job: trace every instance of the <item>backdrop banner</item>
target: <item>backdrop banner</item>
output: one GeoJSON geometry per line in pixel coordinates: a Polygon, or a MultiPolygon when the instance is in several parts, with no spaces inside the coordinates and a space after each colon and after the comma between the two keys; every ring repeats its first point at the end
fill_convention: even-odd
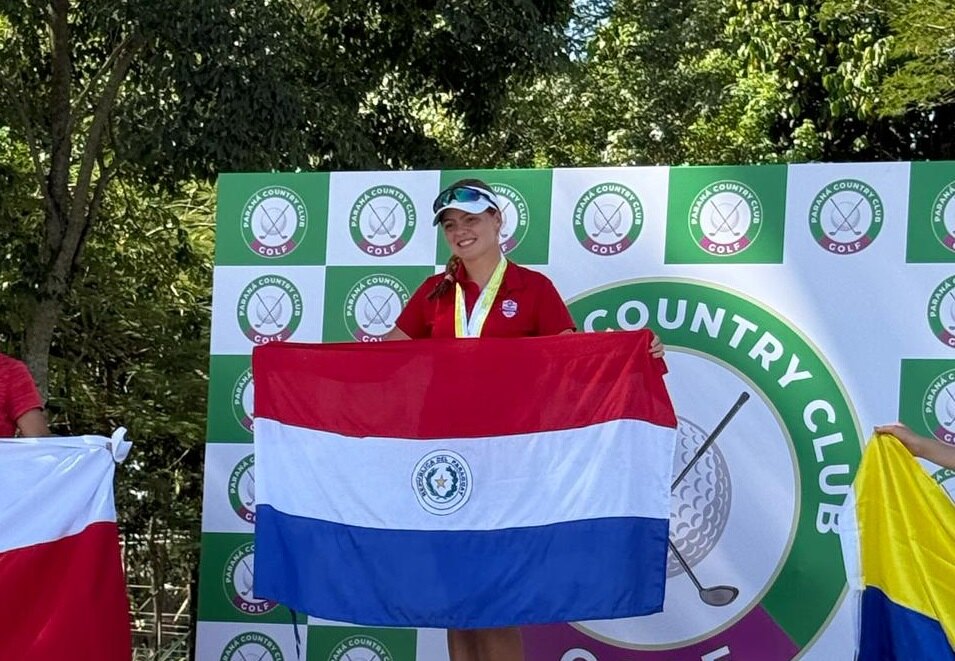
{"type": "MultiPolygon", "coordinates": [[[[542,625],[523,630],[528,661],[592,661],[760,659],[851,660],[854,652],[854,629],[835,518],[847,495],[872,425],[900,419],[920,433],[955,443],[955,162],[520,170],[227,174],[219,178],[197,651],[199,661],[337,661],[347,659],[440,661],[447,658],[444,630],[372,628],[299,617],[298,637],[288,609],[253,595],[255,505],[250,355],[254,346],[270,342],[376,342],[392,329],[402,307],[424,277],[442,270],[449,251],[432,223],[431,202],[443,186],[468,175],[484,178],[503,200],[505,223],[500,242],[508,257],[552,278],[583,332],[651,327],[667,345],[667,383],[678,418],[674,478],[724,418],[727,424],[711,447],[673,489],[670,516],[670,551],[663,613],[637,618],[542,625]]],[[[924,466],[938,482],[955,493],[955,472],[924,466]]]]}

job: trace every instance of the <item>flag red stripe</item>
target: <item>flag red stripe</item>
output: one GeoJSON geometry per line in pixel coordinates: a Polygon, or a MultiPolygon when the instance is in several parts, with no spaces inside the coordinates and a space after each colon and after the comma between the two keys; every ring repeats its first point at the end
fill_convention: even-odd
{"type": "Polygon", "coordinates": [[[0,654],[0,659],[17,659],[27,661],[61,661],[69,659],[96,659],[100,661],[129,661],[131,654],[129,610],[121,561],[117,527],[113,521],[90,524],[82,532],[54,541],[0,553],[0,654]]]}
{"type": "Polygon", "coordinates": [[[493,436],[576,428],[617,419],[636,419],[674,428],[677,422],[662,377],[665,367],[662,361],[650,358],[648,351],[651,336],[648,331],[595,334],[571,334],[541,338],[460,340],[427,340],[365,344],[353,343],[331,344],[273,343],[254,349],[255,414],[287,424],[330,431],[348,436],[387,436],[416,439],[493,436]],[[314,406],[318,402],[334,402],[334,406],[314,406]]]}

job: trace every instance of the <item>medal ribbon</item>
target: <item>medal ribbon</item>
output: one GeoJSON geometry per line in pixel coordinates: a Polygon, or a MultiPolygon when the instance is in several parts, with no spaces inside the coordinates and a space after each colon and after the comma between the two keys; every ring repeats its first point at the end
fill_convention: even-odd
{"type": "Polygon", "coordinates": [[[475,304],[470,316],[467,313],[464,293],[460,284],[455,283],[455,336],[459,338],[470,337],[479,337],[501,285],[508,261],[502,256],[492,275],[475,304]]]}

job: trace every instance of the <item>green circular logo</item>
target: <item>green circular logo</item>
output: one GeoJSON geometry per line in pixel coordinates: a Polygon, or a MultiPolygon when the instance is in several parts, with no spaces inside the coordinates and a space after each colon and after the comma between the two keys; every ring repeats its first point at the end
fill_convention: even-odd
{"type": "Polygon", "coordinates": [[[241,218],[241,234],[246,245],[257,255],[268,258],[281,258],[291,253],[302,241],[308,226],[307,208],[301,197],[291,189],[281,186],[271,186],[262,189],[253,194],[243,207],[241,218]]]}
{"type": "Polygon", "coordinates": [[[278,644],[270,637],[258,632],[250,631],[239,634],[227,643],[220,657],[220,661],[284,661],[284,657],[278,644]]]}
{"type": "Polygon", "coordinates": [[[922,402],[923,420],[926,426],[938,440],[951,444],[955,444],[955,369],[945,371],[933,379],[923,395],[922,402]]]}
{"type": "Polygon", "coordinates": [[[235,549],[230,555],[225,564],[223,571],[223,588],[229,601],[237,611],[249,615],[257,616],[270,612],[278,606],[277,602],[267,599],[255,597],[253,593],[254,565],[254,542],[248,542],[235,549]]]}
{"type": "Polygon", "coordinates": [[[231,472],[228,482],[228,496],[231,507],[239,518],[248,523],[255,525],[255,491],[254,454],[249,454],[238,462],[231,472]]]}
{"type": "Polygon", "coordinates": [[[861,457],[862,436],[854,410],[836,373],[816,346],[792,323],[767,306],[735,291],[688,279],[639,279],[584,293],[568,304],[573,316],[585,331],[654,329],[668,346],[669,387],[679,418],[670,527],[671,545],[664,612],[651,617],[567,624],[560,633],[567,648],[593,649],[598,643],[618,649],[641,650],[640,657],[690,661],[725,646],[746,658],[791,659],[811,645],[833,617],[847,591],[836,520],[861,457]],[[718,426],[723,431],[711,447],[695,459],[696,452],[718,426]]]}
{"type": "Polygon", "coordinates": [[[764,212],[762,203],[753,189],[744,183],[731,180],[722,180],[706,185],[696,196],[691,205],[688,218],[690,234],[700,248],[711,255],[722,256],[735,255],[749,248],[756,239],[762,226],[764,212]]]}
{"type": "Polygon", "coordinates": [[[387,647],[375,638],[364,633],[350,636],[342,641],[336,646],[328,657],[328,661],[393,661],[393,656],[387,647]]]}
{"type": "Polygon", "coordinates": [[[352,239],[362,252],[375,257],[386,257],[395,254],[407,245],[414,233],[416,225],[416,211],[413,201],[404,191],[392,185],[376,185],[364,191],[353,204],[349,217],[349,226],[352,239]]]}
{"type": "Polygon", "coordinates": [[[245,430],[251,433],[253,431],[254,419],[253,409],[254,399],[254,387],[252,376],[251,368],[248,368],[238,377],[232,389],[231,396],[232,411],[235,419],[245,430]]]}
{"type": "Polygon", "coordinates": [[[618,254],[629,248],[637,239],[642,229],[644,218],[643,206],[637,194],[624,184],[605,182],[589,188],[577,201],[573,215],[574,232],[578,241],[587,251],[597,255],[606,256],[618,254]]]}
{"type": "Polygon", "coordinates": [[[256,344],[263,344],[273,341],[283,341],[292,336],[301,322],[302,310],[302,297],[295,285],[288,279],[277,275],[264,275],[254,279],[242,290],[237,307],[237,317],[239,325],[244,335],[256,344]]]}
{"type": "Polygon", "coordinates": [[[830,183],[817,193],[810,207],[809,216],[809,224],[811,233],[816,242],[827,251],[837,254],[851,254],[859,252],[869,246],[875,239],[881,230],[884,218],[884,205],[878,193],[868,184],[862,181],[853,179],[840,179],[830,183]]]}
{"type": "Polygon", "coordinates": [[[955,276],[951,276],[942,281],[933,291],[930,297],[927,310],[927,319],[932,333],[946,346],[955,347],[955,276]]]}
{"type": "Polygon", "coordinates": [[[500,203],[503,222],[500,237],[500,242],[502,253],[507,254],[512,251],[523,241],[527,234],[529,226],[529,207],[526,199],[521,192],[512,186],[501,183],[489,183],[492,189],[498,197],[500,203]]]}
{"type": "Polygon", "coordinates": [[[403,308],[411,296],[411,292],[400,280],[388,274],[376,273],[361,278],[346,294],[343,313],[347,329],[355,340],[364,342],[381,340],[395,327],[395,323],[403,308]]]}
{"type": "Polygon", "coordinates": [[[933,201],[931,209],[931,226],[936,237],[945,248],[955,252],[955,180],[946,184],[933,201]]]}

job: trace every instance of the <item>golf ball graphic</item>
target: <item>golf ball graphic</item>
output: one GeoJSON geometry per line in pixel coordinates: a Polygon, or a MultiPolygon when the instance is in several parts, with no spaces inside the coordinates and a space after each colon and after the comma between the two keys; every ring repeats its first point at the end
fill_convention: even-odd
{"type": "MultiPolygon", "coordinates": [[[[670,539],[691,568],[699,563],[716,545],[726,527],[731,507],[731,484],[728,463],[715,443],[701,456],[673,491],[671,500],[670,539]]],[[[684,418],[679,417],[673,469],[674,480],[680,474],[706,439],[707,434],[698,426],[684,418]]],[[[671,552],[668,557],[667,578],[683,573],[682,567],[671,552]]]]}

